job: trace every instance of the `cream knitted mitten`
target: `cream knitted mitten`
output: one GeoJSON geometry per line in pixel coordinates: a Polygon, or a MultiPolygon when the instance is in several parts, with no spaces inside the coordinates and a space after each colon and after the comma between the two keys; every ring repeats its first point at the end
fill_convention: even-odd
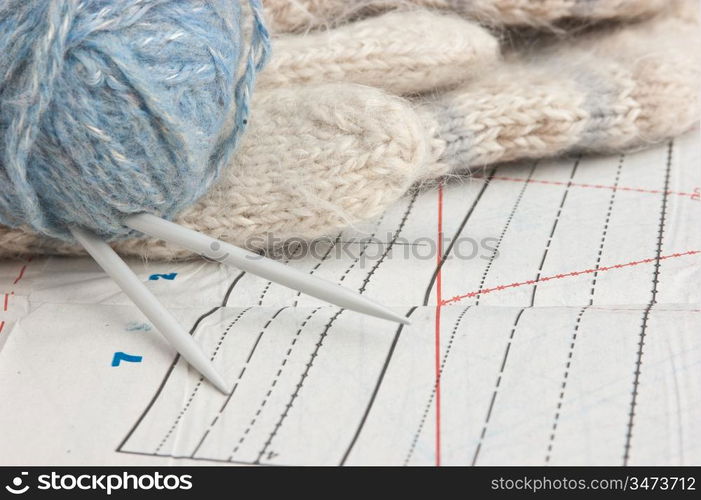
{"type": "Polygon", "coordinates": [[[587,22],[616,19],[631,19],[645,17],[660,11],[669,5],[670,0],[465,0],[355,0],[350,2],[346,0],[264,0],[265,13],[272,30],[279,33],[298,32],[325,26],[333,26],[344,21],[373,13],[381,12],[396,8],[423,7],[455,12],[486,25],[495,26],[533,26],[541,28],[557,29],[557,23],[564,21],[574,21],[587,22]]]}
{"type": "MultiPolygon", "coordinates": [[[[481,26],[457,16],[423,11],[397,11],[361,20],[331,31],[277,38],[276,56],[261,77],[261,87],[254,97],[251,125],[231,166],[207,196],[181,214],[178,222],[238,244],[264,248],[267,236],[315,238],[379,214],[415,183],[501,161],[585,151],[613,151],[638,147],[679,134],[693,125],[699,117],[699,31],[694,10],[674,10],[640,23],[601,29],[578,36],[539,41],[537,48],[515,49],[502,56],[496,38],[481,26]],[[451,87],[448,92],[426,94],[438,87],[451,87]],[[387,91],[414,96],[409,99],[392,96],[387,91]],[[453,43],[446,52],[446,39],[453,43]]],[[[0,228],[0,256],[46,253],[73,254],[79,249],[25,232],[0,228]]],[[[189,253],[149,239],[131,239],[114,244],[121,253],[161,259],[186,258],[189,253]]],[[[630,6],[651,2],[610,2],[630,6]]],[[[495,0],[490,4],[520,3],[495,0]]]]}
{"type": "Polygon", "coordinates": [[[499,58],[499,45],[497,39],[482,26],[468,22],[456,16],[421,10],[412,12],[397,11],[366,19],[331,30],[305,35],[283,35],[275,38],[275,52],[269,64],[261,74],[258,83],[259,88],[265,88],[326,82],[352,82],[377,87],[399,95],[404,95],[456,86],[475,69],[496,62],[499,58]]]}

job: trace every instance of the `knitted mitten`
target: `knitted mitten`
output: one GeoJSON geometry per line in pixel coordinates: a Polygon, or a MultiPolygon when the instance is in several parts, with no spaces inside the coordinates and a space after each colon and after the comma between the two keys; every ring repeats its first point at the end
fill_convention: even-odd
{"type": "Polygon", "coordinates": [[[408,6],[425,7],[457,12],[465,17],[490,26],[533,26],[541,28],[557,29],[559,22],[569,20],[584,22],[640,18],[658,12],[676,0],[470,0],[356,0],[352,1],[342,0],[263,0],[264,8],[272,30],[277,33],[298,32],[325,26],[332,26],[350,19],[398,8],[404,8],[408,6]]]}
{"type": "MultiPolygon", "coordinates": [[[[178,217],[182,224],[243,246],[266,247],[268,234],[284,240],[291,237],[315,238],[379,214],[415,183],[454,171],[475,168],[494,162],[591,150],[615,150],[638,147],[681,133],[695,123],[699,115],[699,35],[694,16],[658,18],[623,29],[599,31],[572,40],[552,42],[535,51],[517,51],[502,60],[489,49],[474,50],[470,59],[458,54],[469,77],[451,92],[407,100],[373,88],[349,83],[322,83],[273,89],[275,78],[282,82],[295,80],[298,71],[274,77],[254,97],[252,120],[233,163],[209,194],[178,217]]],[[[17,230],[0,228],[0,256],[40,253],[76,253],[79,249],[17,230]]],[[[188,252],[148,239],[131,239],[114,244],[121,253],[163,259],[188,257],[188,252]]],[[[343,71],[343,80],[363,81],[372,71],[349,64],[343,71]]],[[[453,20],[466,24],[464,43],[482,43],[485,34],[465,20],[453,20]]],[[[387,74],[409,72],[410,58],[399,57],[387,74]]],[[[426,20],[431,15],[409,12],[386,14],[426,20]]],[[[420,79],[413,79],[411,94],[421,86],[420,79]]],[[[332,72],[319,79],[337,79],[332,72]]]]}
{"type": "MultiPolygon", "coordinates": [[[[407,102],[372,88],[351,84],[329,84],[259,92],[254,95],[254,112],[233,163],[223,174],[218,183],[199,203],[186,209],[178,218],[177,222],[221,239],[249,247],[265,247],[267,234],[286,239],[294,236],[313,237],[376,215],[401,196],[421,174],[428,160],[425,131],[417,114],[407,102]]],[[[0,256],[46,253],[59,254],[80,254],[80,248],[19,230],[0,227],[0,256]]],[[[124,255],[139,255],[154,259],[188,258],[190,252],[150,239],[129,239],[115,243],[115,248],[124,255]]]]}
{"type": "Polygon", "coordinates": [[[468,84],[423,104],[418,107],[432,138],[433,161],[427,175],[433,177],[461,168],[483,166],[491,163],[580,152],[612,152],[639,148],[679,135],[698,123],[701,112],[699,93],[701,89],[701,38],[698,25],[675,17],[615,31],[603,37],[599,31],[569,43],[559,42],[534,54],[515,54],[488,74],[477,77],[468,84]]]}
{"type": "Polygon", "coordinates": [[[471,74],[499,60],[499,45],[497,39],[484,28],[453,15],[444,15],[431,11],[418,10],[410,12],[396,11],[365,19],[331,30],[301,35],[282,35],[275,38],[274,54],[258,81],[258,88],[264,88],[327,82],[353,82],[385,89],[389,92],[402,95],[414,94],[454,86],[465,80],[471,74]]]}

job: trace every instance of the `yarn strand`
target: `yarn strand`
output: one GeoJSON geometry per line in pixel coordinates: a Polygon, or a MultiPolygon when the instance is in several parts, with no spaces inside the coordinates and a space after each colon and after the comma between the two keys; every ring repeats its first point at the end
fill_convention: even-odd
{"type": "Polygon", "coordinates": [[[0,0],[0,88],[0,224],[23,228],[73,243],[68,227],[79,227],[111,240],[134,234],[122,221],[125,216],[145,212],[171,219],[206,193],[228,162],[248,121],[250,101],[256,74],[266,61],[271,46],[263,20],[260,0],[248,0],[252,29],[243,26],[242,0],[0,0]]]}
{"type": "Polygon", "coordinates": [[[246,63],[244,71],[235,88],[236,109],[234,123],[236,132],[215,152],[211,162],[221,166],[213,174],[213,178],[218,178],[221,173],[221,168],[227,164],[240,139],[241,131],[245,130],[250,112],[250,102],[257,74],[266,64],[270,55],[270,36],[263,20],[263,10],[260,0],[248,0],[252,16],[252,27],[250,48],[246,56],[246,63]]]}

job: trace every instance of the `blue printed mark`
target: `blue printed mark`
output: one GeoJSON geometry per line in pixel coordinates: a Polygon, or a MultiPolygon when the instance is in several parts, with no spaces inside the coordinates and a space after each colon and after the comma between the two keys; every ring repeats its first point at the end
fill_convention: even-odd
{"type": "Polygon", "coordinates": [[[151,325],[147,323],[143,323],[135,321],[130,321],[126,326],[126,330],[129,331],[143,331],[147,332],[152,330],[152,326],[151,325]]]}
{"type": "Polygon", "coordinates": [[[150,275],[149,280],[155,281],[160,279],[171,280],[171,281],[175,279],[178,273],[176,272],[172,272],[174,273],[160,274],[154,274],[150,275]]]}
{"type": "Polygon", "coordinates": [[[114,355],[111,366],[116,367],[120,366],[121,361],[129,362],[138,363],[142,361],[142,356],[130,355],[126,353],[122,352],[115,352],[114,355]]]}

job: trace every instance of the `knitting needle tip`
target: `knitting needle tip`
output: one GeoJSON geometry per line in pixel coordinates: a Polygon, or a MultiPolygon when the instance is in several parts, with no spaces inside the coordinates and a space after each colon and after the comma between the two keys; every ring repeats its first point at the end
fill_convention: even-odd
{"type": "Polygon", "coordinates": [[[181,246],[212,260],[238,268],[290,288],[350,310],[404,324],[410,324],[408,319],[392,311],[359,293],[313,275],[291,267],[279,262],[189,229],[147,213],[143,213],[126,217],[124,221],[126,226],[143,233],[181,246]]]}
{"type": "Polygon", "coordinates": [[[401,315],[386,307],[375,302],[364,296],[344,288],[336,285],[337,289],[332,289],[331,299],[325,299],[346,308],[360,313],[407,325],[412,323],[407,317],[401,315]]]}
{"type": "Polygon", "coordinates": [[[177,321],[146,287],[109,245],[94,235],[78,228],[70,228],[71,233],[101,267],[119,286],[122,290],[154,325],[165,338],[172,344],[175,349],[189,364],[218,389],[224,393],[228,393],[227,384],[215,368],[211,359],[206,356],[192,337],[181,327],[177,321]]]}
{"type": "Polygon", "coordinates": [[[199,366],[201,367],[198,370],[201,375],[206,379],[217,389],[222,393],[227,394],[230,392],[230,388],[222,376],[216,371],[211,363],[199,366]]]}

